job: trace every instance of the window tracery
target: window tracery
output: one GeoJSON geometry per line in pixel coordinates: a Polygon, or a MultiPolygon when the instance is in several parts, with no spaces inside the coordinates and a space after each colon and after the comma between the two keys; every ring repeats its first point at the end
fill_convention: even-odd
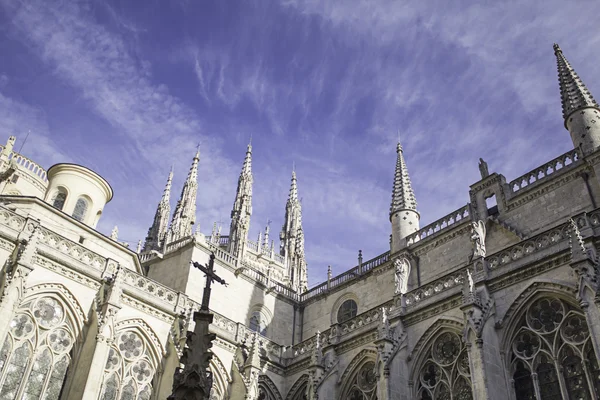
{"type": "Polygon", "coordinates": [[[61,187],[59,187],[53,197],[51,201],[52,206],[58,209],[58,210],[62,210],[66,201],[67,193],[65,189],[61,187]]]}
{"type": "Polygon", "coordinates": [[[356,374],[351,379],[349,388],[346,395],[342,398],[346,398],[350,400],[377,400],[377,380],[375,370],[375,362],[371,361],[368,361],[361,366],[356,374]]]}
{"type": "Polygon", "coordinates": [[[342,303],[338,310],[337,315],[337,322],[342,323],[347,321],[357,316],[357,302],[352,299],[348,299],[342,303]]]}
{"type": "Polygon", "coordinates": [[[550,297],[542,297],[533,302],[525,311],[519,320],[518,327],[511,342],[511,370],[515,395],[517,400],[527,400],[536,398],[536,392],[539,392],[540,400],[563,399],[563,392],[570,399],[594,399],[600,395],[598,384],[598,362],[591,348],[588,327],[584,316],[579,310],[562,300],[550,297]],[[589,380],[588,376],[597,378],[589,380]]]}
{"type": "Polygon", "coordinates": [[[56,400],[60,395],[70,361],[70,353],[74,343],[74,331],[72,323],[66,316],[64,307],[61,302],[54,298],[45,296],[26,302],[18,309],[9,326],[9,332],[0,352],[0,399],[4,400],[21,399],[42,399],[56,400]]]}
{"type": "Polygon", "coordinates": [[[105,365],[105,369],[103,390],[101,400],[149,400],[152,392],[152,387],[151,383],[156,369],[151,357],[150,350],[140,334],[132,330],[118,332],[116,343],[110,347],[109,354],[105,365]]]}
{"type": "Polygon", "coordinates": [[[73,211],[72,217],[77,220],[79,221],[83,221],[86,215],[89,205],[89,201],[82,197],[80,197],[77,201],[73,211]]]}
{"type": "Polygon", "coordinates": [[[460,337],[454,332],[445,331],[437,336],[427,351],[427,355],[419,374],[417,386],[418,399],[425,400],[435,399],[446,400],[469,400],[473,399],[468,353],[460,337]]]}

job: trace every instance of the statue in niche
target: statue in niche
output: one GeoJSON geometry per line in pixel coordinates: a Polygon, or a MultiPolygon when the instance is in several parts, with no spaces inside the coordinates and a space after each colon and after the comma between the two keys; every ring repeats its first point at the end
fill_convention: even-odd
{"type": "Polygon", "coordinates": [[[395,272],[395,294],[406,294],[408,291],[408,280],[410,272],[410,264],[408,260],[404,258],[394,260],[395,272]]]}
{"type": "Polygon", "coordinates": [[[483,179],[489,176],[489,172],[487,162],[485,162],[481,157],[479,160],[479,168],[481,176],[482,180],[483,179]]]}
{"type": "Polygon", "coordinates": [[[486,229],[484,221],[479,220],[479,221],[471,223],[472,229],[471,241],[472,241],[474,245],[473,256],[472,258],[485,257],[486,253],[485,242],[486,229]]]}

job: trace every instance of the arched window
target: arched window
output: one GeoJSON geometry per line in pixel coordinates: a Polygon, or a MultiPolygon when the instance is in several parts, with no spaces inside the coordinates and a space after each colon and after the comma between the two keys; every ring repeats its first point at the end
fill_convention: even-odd
{"type": "Polygon", "coordinates": [[[63,304],[53,297],[41,297],[23,304],[10,322],[9,332],[0,352],[0,398],[5,400],[20,399],[39,399],[58,400],[70,361],[70,354],[74,341],[73,326],[70,320],[65,315],[63,304]]]}
{"type": "Polygon", "coordinates": [[[417,398],[421,400],[437,399],[442,400],[469,400],[473,398],[468,355],[467,351],[459,335],[453,332],[445,331],[436,336],[426,353],[426,358],[417,377],[418,381],[416,385],[418,394],[417,398]]]}
{"type": "Polygon", "coordinates": [[[591,348],[591,343],[585,317],[577,308],[558,298],[542,297],[531,304],[519,319],[518,327],[511,342],[511,364],[515,396],[517,400],[526,400],[535,398],[536,388],[539,392],[542,400],[562,399],[562,393],[568,393],[570,399],[595,399],[600,395],[598,380],[598,362],[591,348]],[[597,377],[590,384],[588,377],[597,377]],[[537,374],[537,379],[532,378],[533,373],[537,374]]]}
{"type": "Polygon", "coordinates": [[[108,358],[106,362],[101,400],[149,400],[152,392],[151,382],[154,376],[156,367],[152,361],[147,343],[143,340],[141,335],[134,330],[127,330],[116,333],[117,339],[110,349],[108,358]]]}
{"type": "Polygon", "coordinates": [[[253,311],[249,321],[249,329],[253,331],[257,332],[266,337],[267,331],[267,322],[265,317],[260,311],[256,310],[257,311],[253,311]]]}
{"type": "Polygon", "coordinates": [[[75,219],[79,221],[83,221],[86,215],[88,209],[89,203],[89,201],[82,197],[80,197],[77,201],[72,215],[74,219],[75,219]]]}
{"type": "Polygon", "coordinates": [[[59,187],[53,196],[51,202],[52,206],[58,209],[58,210],[62,210],[66,201],[67,193],[65,188],[61,187],[59,187]]]}
{"type": "Polygon", "coordinates": [[[352,377],[350,386],[346,395],[344,398],[351,400],[377,400],[377,396],[376,392],[377,382],[375,370],[375,363],[372,361],[368,361],[362,365],[354,377],[352,377]]]}
{"type": "Polygon", "coordinates": [[[357,316],[357,302],[351,299],[348,299],[342,303],[338,310],[337,315],[337,322],[342,323],[347,321],[357,316]]]}

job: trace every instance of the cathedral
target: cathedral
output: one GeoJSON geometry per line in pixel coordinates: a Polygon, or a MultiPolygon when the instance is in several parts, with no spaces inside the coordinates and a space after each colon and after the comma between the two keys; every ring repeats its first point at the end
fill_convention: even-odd
{"type": "Polygon", "coordinates": [[[252,214],[252,145],[248,145],[241,169],[228,232],[215,225],[209,237],[196,229],[197,169],[203,157],[197,152],[173,210],[171,172],[144,242],[134,249],[119,241],[117,228],[107,237],[95,229],[114,193],[108,181],[82,165],[59,163],[46,169],[13,149],[15,136],[9,137],[0,154],[0,400],[26,399],[71,400],[164,400],[172,394],[175,370],[181,367],[188,331],[194,331],[194,313],[200,307],[207,276],[193,265],[207,265],[213,256],[215,271],[228,285],[213,284],[209,307],[214,317],[209,329],[215,336],[210,363],[212,379],[211,400],[338,400],[600,399],[600,142],[600,107],[558,47],[554,44],[565,128],[571,135],[573,148],[511,181],[479,159],[480,179],[469,187],[469,203],[423,227],[403,152],[408,150],[398,144],[390,212],[390,241],[381,244],[382,254],[368,261],[359,256],[356,266],[309,289],[300,200],[301,184],[293,172],[281,230],[272,233],[269,226],[252,240],[248,235],[252,214]]]}

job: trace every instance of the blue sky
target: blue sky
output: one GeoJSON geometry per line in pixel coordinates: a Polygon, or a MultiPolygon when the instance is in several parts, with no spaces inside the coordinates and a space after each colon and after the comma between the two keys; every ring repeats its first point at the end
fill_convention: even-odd
{"type": "Polygon", "coordinates": [[[78,162],[100,173],[115,188],[115,198],[107,207],[98,229],[106,234],[118,223],[121,239],[134,243],[145,237],[171,165],[175,167],[174,194],[177,198],[198,142],[201,149],[197,217],[202,231],[209,234],[213,221],[222,220],[226,231],[246,146],[252,134],[254,187],[251,239],[272,219],[272,231],[280,232],[293,162],[296,166],[303,212],[310,285],[323,280],[329,263],[335,275],[355,265],[359,248],[367,260],[388,250],[390,198],[395,161],[395,144],[399,132],[416,195],[423,226],[468,203],[468,186],[479,179],[477,160],[483,156],[492,170],[512,179],[573,147],[562,121],[553,42],[557,41],[592,93],[600,93],[599,31],[594,1],[576,1],[576,5],[557,0],[488,2],[443,1],[211,0],[196,1],[0,0],[0,141],[15,133],[18,137],[17,149],[28,130],[32,132],[22,152],[46,167],[58,162],[78,162]]]}

